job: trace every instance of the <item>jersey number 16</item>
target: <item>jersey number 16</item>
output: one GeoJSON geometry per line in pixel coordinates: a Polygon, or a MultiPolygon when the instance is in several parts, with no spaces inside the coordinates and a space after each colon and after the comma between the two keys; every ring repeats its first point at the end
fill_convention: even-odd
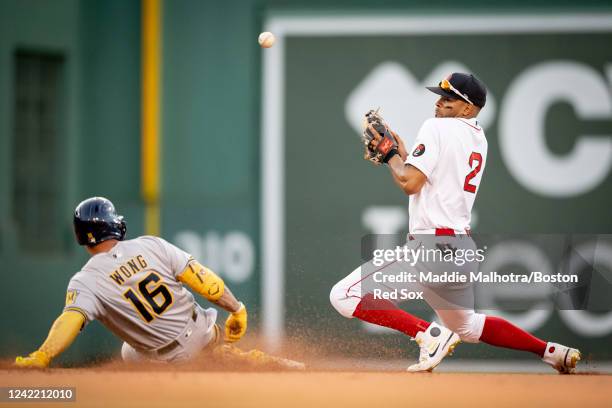
{"type": "Polygon", "coordinates": [[[155,315],[161,315],[173,302],[173,297],[167,286],[163,282],[157,273],[152,272],[138,283],[138,290],[141,296],[138,296],[132,289],[129,289],[122,295],[131,302],[144,321],[150,323],[155,317],[155,315]],[[161,304],[155,297],[160,297],[161,304]],[[141,297],[146,301],[144,303],[141,299],[141,297]],[[148,286],[154,284],[150,287],[148,286]]]}

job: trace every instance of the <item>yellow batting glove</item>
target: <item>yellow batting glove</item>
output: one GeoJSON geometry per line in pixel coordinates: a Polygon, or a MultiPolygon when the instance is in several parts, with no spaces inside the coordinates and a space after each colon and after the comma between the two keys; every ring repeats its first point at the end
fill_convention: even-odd
{"type": "Polygon", "coordinates": [[[238,311],[231,313],[227,319],[225,325],[225,341],[230,342],[234,342],[240,340],[246,332],[247,328],[247,311],[245,305],[242,303],[240,303],[240,307],[238,311]]]}
{"type": "Polygon", "coordinates": [[[49,366],[51,360],[49,356],[45,352],[41,351],[36,351],[25,357],[17,356],[14,365],[20,368],[45,368],[49,366]]]}

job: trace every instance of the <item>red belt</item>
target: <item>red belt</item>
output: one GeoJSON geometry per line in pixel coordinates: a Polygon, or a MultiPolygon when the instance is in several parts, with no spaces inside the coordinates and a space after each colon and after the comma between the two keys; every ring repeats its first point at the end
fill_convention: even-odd
{"type": "MultiPolygon", "coordinates": [[[[438,236],[456,236],[454,229],[450,228],[436,228],[435,231],[435,235],[438,236]]],[[[465,233],[466,235],[471,237],[471,230],[467,229],[466,228],[465,233]]]]}
{"type": "Polygon", "coordinates": [[[455,236],[455,234],[454,229],[448,228],[436,228],[435,231],[435,235],[438,236],[455,236]]]}

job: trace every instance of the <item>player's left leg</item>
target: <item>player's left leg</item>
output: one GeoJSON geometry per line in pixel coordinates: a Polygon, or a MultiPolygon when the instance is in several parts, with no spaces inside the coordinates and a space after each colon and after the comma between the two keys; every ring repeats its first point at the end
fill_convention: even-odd
{"type": "Polygon", "coordinates": [[[449,328],[458,334],[463,342],[474,343],[483,342],[494,346],[530,352],[539,356],[543,361],[556,369],[561,373],[572,373],[581,357],[579,350],[551,342],[545,342],[511,323],[503,318],[481,314],[468,309],[451,309],[449,310],[435,310],[441,321],[449,328]]]}
{"type": "MultiPolygon", "coordinates": [[[[451,331],[457,334],[461,341],[468,343],[477,343],[481,341],[488,344],[500,347],[532,352],[541,357],[543,361],[551,365],[561,372],[571,372],[580,358],[578,350],[572,349],[558,344],[545,342],[501,318],[477,313],[473,309],[457,308],[451,309],[435,309],[441,322],[451,331]]],[[[430,370],[440,362],[435,355],[430,355],[427,351],[438,344],[437,340],[428,331],[417,334],[421,350],[421,354],[419,363],[409,367],[409,371],[425,371],[430,370]]],[[[427,297],[428,302],[434,307],[440,304],[440,300],[430,293],[427,297]]]]}
{"type": "Polygon", "coordinates": [[[493,316],[486,316],[483,327],[482,333],[479,340],[490,345],[512,349],[531,352],[539,356],[543,361],[551,366],[561,373],[572,373],[575,369],[577,363],[581,358],[581,354],[579,350],[551,342],[546,342],[536,337],[502,318],[493,316]]]}

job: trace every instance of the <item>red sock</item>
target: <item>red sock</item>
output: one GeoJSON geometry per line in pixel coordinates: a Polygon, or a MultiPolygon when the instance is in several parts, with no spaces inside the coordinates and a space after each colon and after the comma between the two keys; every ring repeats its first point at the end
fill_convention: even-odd
{"type": "Polygon", "coordinates": [[[480,341],[484,342],[491,345],[518,350],[529,351],[543,357],[545,352],[547,343],[525,331],[515,326],[509,322],[499,317],[487,316],[484,325],[480,341]]]}
{"type": "Polygon", "coordinates": [[[353,316],[370,323],[391,328],[404,333],[414,338],[419,331],[424,331],[429,327],[429,323],[400,309],[394,304],[387,300],[374,300],[372,295],[368,294],[362,298],[361,302],[357,306],[353,314],[353,316]]]}

